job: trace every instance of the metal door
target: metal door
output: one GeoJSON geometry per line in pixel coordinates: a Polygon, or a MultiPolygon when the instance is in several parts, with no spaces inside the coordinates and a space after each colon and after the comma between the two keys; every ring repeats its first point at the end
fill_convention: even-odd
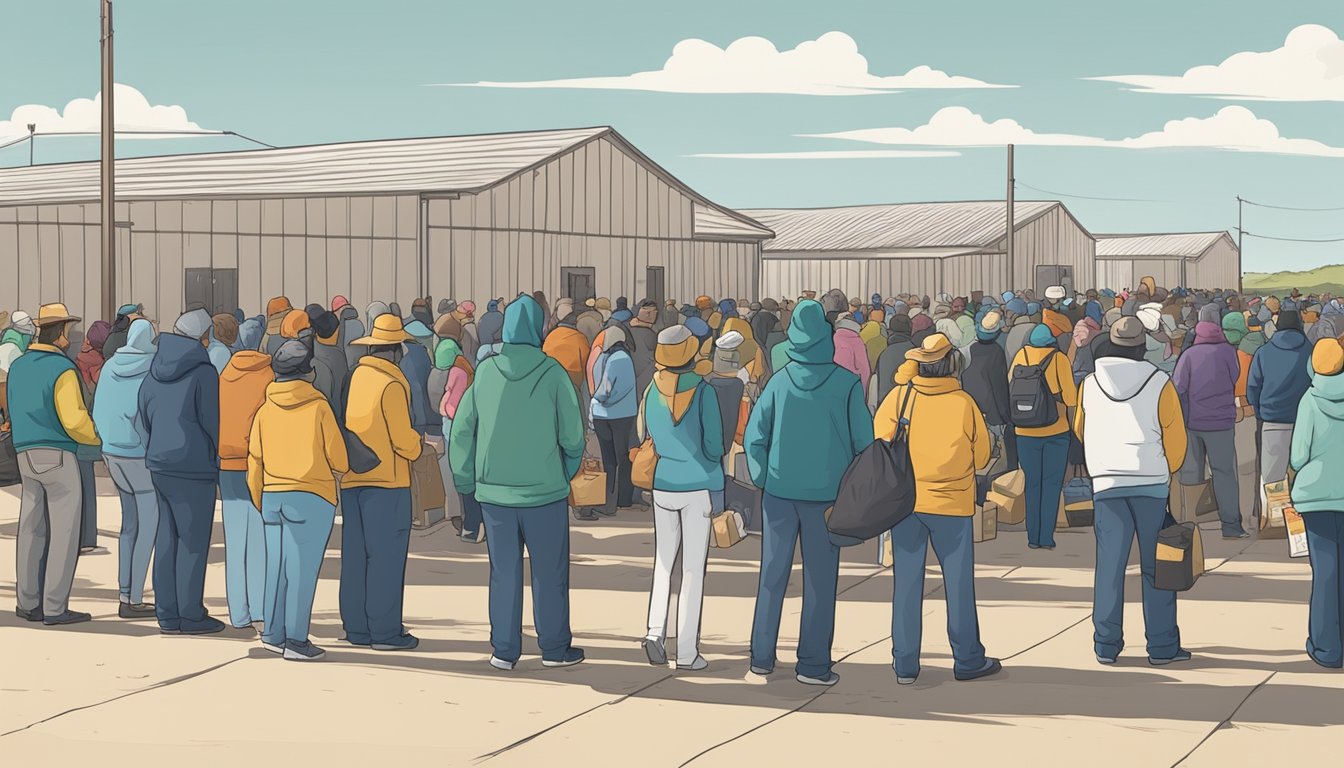
{"type": "Polygon", "coordinates": [[[573,300],[576,309],[582,308],[587,300],[595,297],[595,268],[589,267],[561,267],[562,284],[566,291],[565,295],[573,300]]]}
{"type": "Polygon", "coordinates": [[[231,313],[238,305],[238,282],[237,269],[214,269],[212,277],[212,295],[211,308],[212,314],[231,313]]]}
{"type": "Polygon", "coordinates": [[[660,314],[665,301],[665,272],[663,267],[647,267],[646,272],[646,297],[654,302],[659,309],[660,314]]]}
{"type": "Polygon", "coordinates": [[[185,297],[184,311],[190,311],[200,308],[209,310],[213,307],[212,289],[213,270],[209,268],[187,268],[185,272],[185,297]]]}

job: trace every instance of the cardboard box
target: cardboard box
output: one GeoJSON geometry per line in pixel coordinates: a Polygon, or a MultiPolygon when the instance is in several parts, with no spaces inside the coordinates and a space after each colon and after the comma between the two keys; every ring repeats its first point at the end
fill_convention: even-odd
{"type": "Polygon", "coordinates": [[[1292,503],[1289,484],[1287,479],[1264,485],[1266,501],[1261,517],[1261,536],[1267,538],[1282,538],[1287,536],[1285,510],[1292,508],[1292,503]]]}
{"type": "Polygon", "coordinates": [[[1023,523],[1025,519],[1025,499],[1023,495],[1009,496],[992,489],[987,495],[986,502],[995,504],[998,508],[997,519],[999,524],[1014,525],[1023,523]]]}
{"type": "Polygon", "coordinates": [[[973,541],[977,543],[995,539],[997,535],[997,524],[999,508],[997,504],[987,501],[985,505],[977,506],[973,519],[973,541]]]}
{"type": "Polygon", "coordinates": [[[746,536],[745,526],[741,514],[734,510],[727,510],[714,516],[712,520],[711,547],[718,548],[729,548],[743,540],[746,536]]]}
{"type": "Polygon", "coordinates": [[[421,529],[428,528],[446,519],[444,507],[446,496],[436,454],[427,444],[418,459],[412,463],[412,477],[411,490],[412,498],[413,528],[421,529]]]}
{"type": "Polygon", "coordinates": [[[1023,497],[1025,490],[1025,477],[1021,468],[1003,474],[996,478],[991,485],[993,491],[1008,497],[1023,497]]]}
{"type": "Polygon", "coordinates": [[[603,507],[606,503],[606,474],[603,470],[600,462],[592,459],[583,459],[580,470],[570,482],[571,491],[569,501],[570,506],[575,508],[590,507],[603,507]]]}

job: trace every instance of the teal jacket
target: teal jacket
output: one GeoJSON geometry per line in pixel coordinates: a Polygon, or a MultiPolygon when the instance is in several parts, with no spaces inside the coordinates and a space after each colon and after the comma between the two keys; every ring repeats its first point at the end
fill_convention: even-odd
{"type": "Polygon", "coordinates": [[[455,414],[450,433],[448,454],[456,488],[461,494],[474,494],[478,501],[505,507],[526,508],[547,505],[569,497],[569,483],[580,467],[584,448],[584,428],[576,392],[563,367],[541,351],[543,312],[533,298],[523,295],[508,305],[504,320],[502,352],[481,363],[455,414]]]}
{"type": "Polygon", "coordinates": [[[658,457],[654,477],[654,490],[671,492],[720,491],[724,489],[722,458],[724,446],[722,421],[717,397],[713,389],[695,374],[687,373],[677,379],[677,393],[695,387],[695,392],[690,405],[679,421],[674,421],[667,399],[656,384],[648,389],[645,400],[645,419],[646,431],[653,441],[658,457]]]}
{"type": "Polygon", "coordinates": [[[753,483],[772,496],[799,501],[835,501],[840,481],[853,458],[874,441],[872,421],[858,377],[833,363],[834,351],[831,328],[819,303],[807,299],[795,307],[788,332],[787,355],[790,362],[772,376],[753,409],[744,434],[744,449],[753,483]]]}
{"type": "Polygon", "coordinates": [[[1290,464],[1297,472],[1291,493],[1294,506],[1299,512],[1327,511],[1344,512],[1344,473],[1339,472],[1339,460],[1344,454],[1344,373],[1330,376],[1316,375],[1306,394],[1299,403],[1291,443],[1290,464]]]}
{"type": "Polygon", "coordinates": [[[79,443],[68,434],[59,417],[55,402],[56,382],[63,374],[76,369],[75,364],[65,355],[54,352],[37,350],[26,352],[13,363],[9,373],[7,395],[14,447],[17,452],[38,448],[51,448],[74,453],[79,443]]]}

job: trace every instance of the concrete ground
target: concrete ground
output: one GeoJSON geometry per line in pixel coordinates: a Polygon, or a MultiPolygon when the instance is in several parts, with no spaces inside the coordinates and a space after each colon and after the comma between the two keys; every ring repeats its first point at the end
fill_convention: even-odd
{"type": "MultiPolygon", "coordinates": [[[[927,570],[923,672],[916,686],[898,687],[890,667],[891,573],[876,566],[870,545],[844,550],[835,640],[839,684],[827,690],[799,685],[791,673],[800,605],[797,570],[785,610],[779,668],[768,680],[746,674],[760,540],[711,554],[701,640],[710,668],[694,674],[649,666],[637,642],[644,632],[653,539],[649,518],[640,515],[572,525],[572,611],[576,640],[590,660],[572,669],[544,670],[529,635],[524,659],[511,674],[489,668],[486,548],[462,543],[448,524],[413,534],[407,577],[405,623],[423,641],[415,652],[381,653],[342,645],[338,609],[339,531],[332,538],[317,595],[312,639],[330,651],[324,663],[288,663],[262,650],[249,630],[199,638],[159,636],[155,623],[118,620],[115,534],[121,516],[114,496],[100,496],[101,545],[110,551],[81,558],[72,605],[95,615],[91,623],[59,630],[18,621],[11,612],[18,489],[0,491],[0,750],[5,765],[221,765],[228,761],[278,760],[316,764],[679,766],[823,765],[843,754],[849,764],[894,762],[952,766],[1194,766],[1334,764],[1344,744],[1344,676],[1315,667],[1304,653],[1310,575],[1305,561],[1289,561],[1285,540],[1222,541],[1214,528],[1205,536],[1209,573],[1179,601],[1183,641],[1195,659],[1159,669],[1145,663],[1136,567],[1131,567],[1126,616],[1129,646],[1116,667],[1098,666],[1092,654],[1090,610],[1094,540],[1090,528],[1060,532],[1056,551],[1028,551],[1020,529],[977,546],[977,587],[984,644],[1006,667],[997,677],[965,684],[953,681],[938,568],[927,570]]],[[[208,607],[225,617],[222,532],[216,527],[207,582],[208,607]]]]}

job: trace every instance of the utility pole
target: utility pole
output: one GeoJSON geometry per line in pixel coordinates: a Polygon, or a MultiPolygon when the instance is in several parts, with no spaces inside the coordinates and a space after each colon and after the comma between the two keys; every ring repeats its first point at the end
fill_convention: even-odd
{"type": "Polygon", "coordinates": [[[1241,267],[1244,262],[1242,253],[1243,241],[1242,217],[1244,200],[1237,195],[1238,213],[1237,236],[1238,262],[1238,294],[1242,293],[1242,271],[1241,267]]]}
{"type": "Polygon", "coordinates": [[[36,123],[30,123],[26,125],[30,134],[29,138],[30,156],[30,160],[29,164],[31,167],[34,163],[34,153],[35,133],[36,123]]]}
{"type": "MultiPolygon", "coordinates": [[[[1014,145],[1010,143],[1007,147],[1007,181],[1006,202],[1007,206],[1006,219],[1006,256],[1009,268],[1010,281],[1015,283],[1017,279],[1014,251],[1015,205],[1014,145]]],[[[1017,290],[1017,285],[1010,285],[1007,290],[1017,290]]]]}
{"type": "Polygon", "coordinates": [[[116,240],[114,184],[114,143],[115,139],[113,49],[113,21],[112,0],[100,0],[101,12],[101,73],[102,77],[101,96],[101,242],[102,274],[101,315],[110,322],[115,319],[115,293],[116,275],[115,250],[116,240]]]}

